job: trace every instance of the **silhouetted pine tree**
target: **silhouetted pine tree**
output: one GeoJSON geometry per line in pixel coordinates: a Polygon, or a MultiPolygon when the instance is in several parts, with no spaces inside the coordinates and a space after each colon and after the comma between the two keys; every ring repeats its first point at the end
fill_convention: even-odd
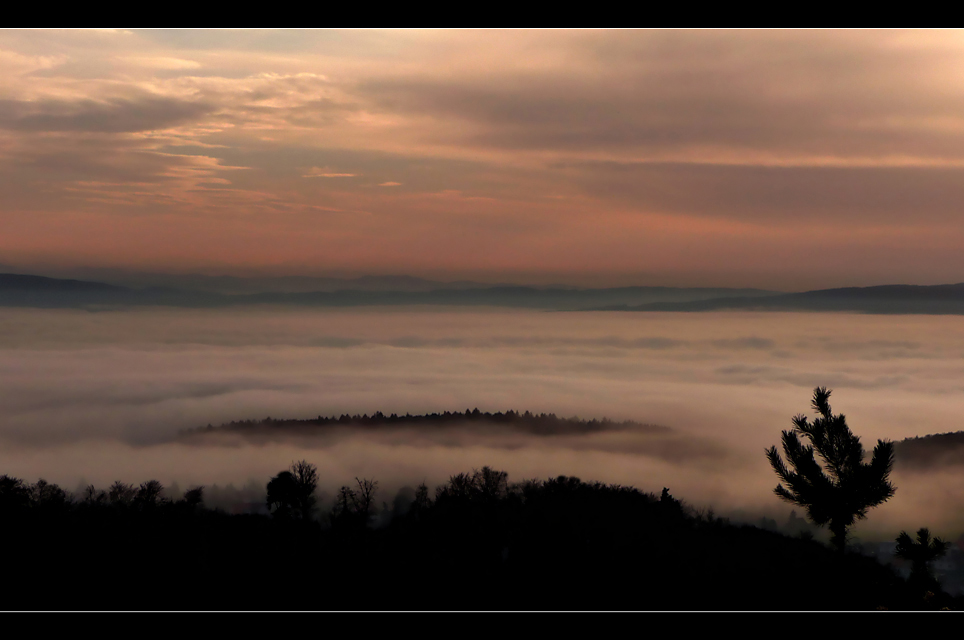
{"type": "Polygon", "coordinates": [[[853,434],[846,424],[844,415],[833,415],[828,400],[832,391],[821,387],[814,390],[812,406],[822,416],[811,423],[801,414],[793,418],[794,429],[782,432],[783,451],[792,470],[784,462],[775,447],[771,447],[766,454],[774,470],[783,482],[775,488],[775,493],[782,499],[805,508],[809,518],[817,525],[828,524],[832,534],[832,544],[842,551],[845,546],[847,531],[857,520],[865,518],[868,510],[883,503],[895,494],[895,488],[888,480],[894,461],[893,443],[878,440],[870,463],[863,463],[864,451],[859,438],[853,434]],[[799,436],[805,437],[811,444],[804,446],[799,436]],[[815,458],[815,453],[819,455],[824,467],[815,458]]]}

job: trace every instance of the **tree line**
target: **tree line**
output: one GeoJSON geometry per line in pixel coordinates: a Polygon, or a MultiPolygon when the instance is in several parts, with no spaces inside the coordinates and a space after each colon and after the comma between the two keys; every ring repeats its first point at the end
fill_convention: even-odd
{"type": "Polygon", "coordinates": [[[552,413],[532,413],[528,411],[483,412],[476,408],[463,411],[431,413],[417,415],[392,413],[387,415],[378,410],[372,414],[345,414],[329,417],[321,416],[309,419],[280,419],[267,417],[262,420],[233,421],[216,426],[210,425],[182,431],[181,436],[199,435],[207,433],[269,430],[310,431],[314,428],[340,426],[383,427],[427,426],[449,425],[463,423],[484,423],[498,425],[507,425],[534,433],[585,433],[630,428],[665,431],[665,427],[629,421],[615,421],[607,418],[585,420],[576,416],[565,418],[552,413]]]}

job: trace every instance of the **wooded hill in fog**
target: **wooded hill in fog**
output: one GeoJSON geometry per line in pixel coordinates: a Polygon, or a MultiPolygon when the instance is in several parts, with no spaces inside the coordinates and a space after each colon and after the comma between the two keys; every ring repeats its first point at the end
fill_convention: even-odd
{"type": "Polygon", "coordinates": [[[895,443],[896,460],[898,465],[910,469],[933,470],[937,467],[946,466],[957,466],[964,467],[964,431],[927,435],[918,437],[908,438],[895,443]]]}
{"type": "Polygon", "coordinates": [[[460,412],[445,412],[420,415],[386,415],[379,411],[371,415],[352,415],[344,414],[338,417],[319,417],[310,419],[274,419],[235,421],[215,427],[211,425],[182,431],[180,435],[187,438],[206,434],[227,433],[259,433],[304,434],[321,433],[326,428],[339,426],[383,428],[460,426],[475,423],[508,427],[514,430],[539,435],[583,434],[628,429],[650,433],[667,433],[671,430],[667,427],[629,421],[617,422],[604,418],[600,420],[582,420],[577,417],[562,418],[553,414],[510,411],[502,412],[481,412],[477,409],[460,412]]]}

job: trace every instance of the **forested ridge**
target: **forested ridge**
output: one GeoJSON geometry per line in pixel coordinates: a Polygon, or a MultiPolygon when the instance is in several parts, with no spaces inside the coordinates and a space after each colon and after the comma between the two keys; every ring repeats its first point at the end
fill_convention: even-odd
{"type": "Polygon", "coordinates": [[[652,432],[669,432],[668,427],[628,421],[617,422],[606,418],[585,420],[577,417],[564,418],[552,413],[532,413],[528,411],[482,412],[476,408],[465,412],[449,411],[416,415],[383,414],[380,410],[374,413],[311,418],[307,419],[281,419],[268,417],[262,420],[234,421],[217,426],[211,425],[180,431],[182,438],[211,433],[246,432],[283,432],[308,434],[327,427],[405,427],[448,426],[472,423],[511,427],[519,430],[537,434],[586,433],[624,429],[634,429],[652,432]]]}
{"type": "Polygon", "coordinates": [[[91,486],[78,496],[43,481],[32,484],[0,475],[0,542],[6,546],[4,609],[461,609],[783,610],[960,608],[959,602],[941,593],[920,594],[879,562],[852,552],[841,554],[807,537],[794,538],[750,526],[740,526],[689,507],[665,489],[658,495],[630,487],[562,477],[509,483],[506,473],[487,468],[456,475],[434,489],[424,486],[399,492],[390,505],[375,480],[358,478],[343,486],[330,507],[316,503],[317,470],[304,460],[266,482],[268,515],[227,513],[204,506],[204,489],[196,486],[181,496],[167,497],[159,481],[145,482],[138,487],[118,482],[103,491],[91,486]]]}

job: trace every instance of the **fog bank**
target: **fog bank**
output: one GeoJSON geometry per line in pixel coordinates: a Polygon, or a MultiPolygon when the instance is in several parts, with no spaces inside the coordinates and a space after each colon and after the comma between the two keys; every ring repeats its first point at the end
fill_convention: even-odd
{"type": "MultiPolygon", "coordinates": [[[[220,310],[161,309],[95,313],[73,310],[0,309],[0,471],[35,481],[39,476],[73,489],[81,480],[104,486],[117,479],[136,483],[152,478],[181,485],[262,482],[301,457],[317,464],[326,491],[363,476],[378,478],[387,491],[411,483],[439,484],[452,474],[487,465],[508,470],[511,480],[564,474],[658,491],[664,486],[696,506],[790,512],[771,492],[777,481],[763,455],[796,413],[808,413],[812,389],[820,384],[835,389],[831,402],[869,448],[877,440],[959,430],[964,403],[964,327],[953,317],[794,313],[552,313],[498,309],[400,308],[320,310],[263,308],[220,310]],[[235,441],[191,445],[177,440],[178,430],[238,420],[382,413],[417,414],[477,407],[483,411],[517,410],[658,424],[670,428],[669,436],[620,432],[544,437],[491,430],[340,432],[313,440],[235,441]]],[[[964,523],[957,511],[964,485],[953,473],[931,474],[895,473],[898,490],[892,502],[874,511],[860,530],[930,527],[940,535],[956,537],[964,523]]]]}

